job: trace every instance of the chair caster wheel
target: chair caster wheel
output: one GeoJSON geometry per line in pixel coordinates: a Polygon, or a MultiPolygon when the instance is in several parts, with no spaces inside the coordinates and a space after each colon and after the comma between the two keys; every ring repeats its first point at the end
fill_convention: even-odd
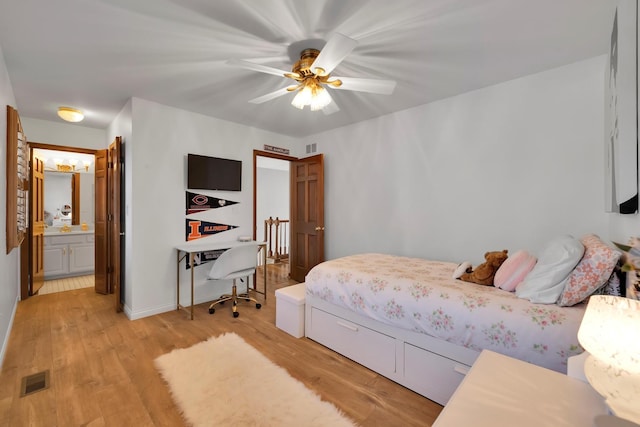
{"type": "Polygon", "coordinates": [[[215,313],[215,309],[213,308],[209,308],[209,314],[213,314],[215,313]]]}
{"type": "Polygon", "coordinates": [[[260,309],[261,308],[261,304],[260,303],[256,303],[256,309],[260,309]]]}
{"type": "Polygon", "coordinates": [[[233,317],[236,318],[239,316],[239,312],[233,312],[233,317]]]}

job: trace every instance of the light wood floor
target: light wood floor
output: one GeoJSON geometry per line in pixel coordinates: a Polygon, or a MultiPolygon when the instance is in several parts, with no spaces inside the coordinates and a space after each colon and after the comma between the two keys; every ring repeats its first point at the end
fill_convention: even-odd
{"type": "Polygon", "coordinates": [[[67,291],[71,290],[91,287],[95,287],[95,277],[93,274],[87,275],[64,278],[46,280],[43,285],[38,291],[37,295],[43,295],[47,294],[67,291]]]}
{"type": "MultiPolygon", "coordinates": [[[[194,320],[190,322],[185,311],[174,311],[133,321],[113,311],[112,297],[99,295],[89,288],[38,296],[19,303],[0,377],[0,426],[183,426],[184,422],[172,400],[167,387],[152,364],[155,358],[176,348],[183,348],[228,331],[235,332],[269,358],[326,400],[333,403],[361,426],[430,426],[441,410],[440,406],[305,338],[296,339],[275,327],[275,289],[292,284],[283,273],[270,270],[278,268],[270,266],[268,279],[270,286],[268,299],[260,311],[250,304],[240,303],[238,319],[232,317],[229,305],[220,307],[213,316],[208,314],[208,303],[197,306],[194,320]],[[49,389],[19,398],[21,377],[50,369],[51,384],[49,389]]],[[[211,423],[215,426],[215,413],[211,423]]],[[[252,399],[264,398],[257,395],[252,399]]]]}

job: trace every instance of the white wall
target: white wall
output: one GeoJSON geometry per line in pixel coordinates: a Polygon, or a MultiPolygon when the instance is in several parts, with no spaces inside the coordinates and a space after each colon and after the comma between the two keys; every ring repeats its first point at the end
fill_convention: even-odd
{"type": "MultiPolygon", "coordinates": [[[[3,230],[0,234],[0,272],[2,272],[2,279],[0,283],[0,367],[4,359],[10,331],[19,297],[19,248],[14,249],[7,255],[6,250],[6,234],[3,230]]],[[[0,105],[3,109],[0,115],[0,138],[0,176],[6,177],[6,136],[7,132],[6,109],[7,105],[17,108],[15,99],[7,71],[3,53],[0,46],[0,105]]],[[[4,230],[6,222],[6,185],[2,184],[0,188],[0,223],[4,230]]]]}
{"type": "Polygon", "coordinates": [[[306,138],[298,144],[317,143],[319,152],[325,153],[325,215],[327,259],[360,252],[381,252],[454,261],[482,262],[485,251],[507,249],[513,253],[521,247],[536,252],[552,237],[566,233],[578,236],[592,231],[608,239],[608,216],[604,213],[603,110],[605,57],[599,57],[571,65],[511,81],[376,119],[306,138]]]}
{"type": "Polygon", "coordinates": [[[103,129],[98,129],[86,127],[80,125],[67,123],[62,121],[56,122],[25,117],[21,117],[21,121],[26,135],[29,141],[32,142],[78,148],[97,149],[102,149],[106,148],[106,131],[103,129]]]}
{"type": "Polygon", "coordinates": [[[610,214],[609,233],[612,241],[628,244],[631,237],[640,237],[640,215],[636,214],[630,215],[610,214]]]}
{"type": "MultiPolygon", "coordinates": [[[[127,229],[133,230],[130,251],[127,247],[127,287],[132,293],[127,302],[127,313],[130,318],[136,318],[174,309],[176,300],[176,253],[174,246],[185,242],[186,154],[193,153],[242,161],[242,192],[201,192],[240,203],[206,212],[201,218],[207,221],[239,226],[235,229],[206,238],[221,241],[236,240],[239,235],[252,235],[253,211],[253,149],[263,149],[264,144],[291,148],[298,142],[291,138],[135,98],[132,101],[132,137],[126,142],[129,158],[125,159],[131,172],[131,187],[127,209],[131,214],[127,229]]],[[[206,265],[196,269],[196,301],[208,301],[228,290],[213,286],[205,280],[206,265]]],[[[188,277],[183,264],[181,270],[183,303],[187,303],[188,277]]]]}
{"type": "Polygon", "coordinates": [[[95,177],[94,173],[81,173],[80,176],[80,224],[85,223],[93,228],[95,216],[94,214],[95,210],[95,177]]]}

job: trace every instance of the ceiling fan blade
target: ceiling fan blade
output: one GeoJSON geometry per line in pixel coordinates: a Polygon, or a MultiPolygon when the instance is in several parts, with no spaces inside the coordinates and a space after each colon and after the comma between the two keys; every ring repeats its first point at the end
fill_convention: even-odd
{"type": "Polygon", "coordinates": [[[250,103],[256,104],[260,104],[274,99],[284,95],[290,93],[289,87],[285,87],[259,97],[249,100],[250,103]]]}
{"type": "Polygon", "coordinates": [[[357,46],[357,41],[339,33],[335,33],[333,35],[322,49],[310,68],[315,74],[322,75],[327,75],[357,46]]]}
{"type": "Polygon", "coordinates": [[[232,66],[265,73],[279,76],[283,77],[287,74],[292,74],[291,71],[286,71],[263,65],[243,60],[236,59],[232,59],[225,62],[229,65],[232,66]]]}
{"type": "Polygon", "coordinates": [[[342,81],[342,85],[338,86],[328,85],[332,89],[347,90],[389,95],[393,93],[396,85],[396,81],[390,80],[343,77],[336,77],[332,76],[330,81],[338,80],[342,81]]]}

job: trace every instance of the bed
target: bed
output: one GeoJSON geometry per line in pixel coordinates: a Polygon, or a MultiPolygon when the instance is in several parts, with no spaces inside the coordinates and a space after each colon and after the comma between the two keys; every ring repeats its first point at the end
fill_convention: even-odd
{"type": "Polygon", "coordinates": [[[568,308],[550,304],[535,304],[492,286],[483,286],[452,279],[457,264],[381,254],[359,254],[328,261],[313,268],[306,277],[305,328],[306,336],[444,406],[482,349],[487,349],[557,371],[566,373],[567,357],[583,352],[577,341],[577,332],[586,307],[584,302],[568,308]]]}

